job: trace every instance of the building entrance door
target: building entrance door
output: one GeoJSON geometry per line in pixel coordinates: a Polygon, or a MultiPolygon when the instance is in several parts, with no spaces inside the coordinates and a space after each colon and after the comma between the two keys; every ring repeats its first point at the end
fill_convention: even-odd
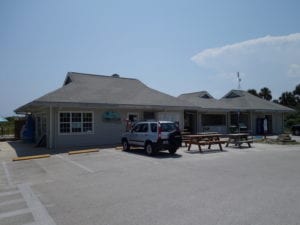
{"type": "Polygon", "coordinates": [[[192,134],[196,134],[197,132],[197,111],[185,111],[184,114],[184,129],[186,132],[190,132],[192,134]]]}

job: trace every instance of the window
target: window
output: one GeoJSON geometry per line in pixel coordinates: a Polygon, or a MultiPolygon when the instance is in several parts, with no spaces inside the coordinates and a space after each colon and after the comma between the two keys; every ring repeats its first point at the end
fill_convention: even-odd
{"type": "Polygon", "coordinates": [[[155,123],[151,123],[151,132],[157,132],[157,124],[155,123]]]}
{"type": "Polygon", "coordinates": [[[231,125],[238,125],[238,123],[244,123],[246,127],[247,123],[248,125],[249,117],[247,113],[243,113],[241,112],[238,116],[238,112],[236,113],[231,113],[230,117],[231,125]]]}
{"type": "Polygon", "coordinates": [[[144,120],[154,120],[155,118],[155,113],[153,112],[144,112],[143,115],[144,120]]]}
{"type": "Polygon", "coordinates": [[[162,133],[163,132],[171,132],[177,129],[176,124],[174,123],[161,123],[160,125],[162,133]]]}
{"type": "Polygon", "coordinates": [[[93,113],[89,112],[60,112],[59,115],[59,133],[63,134],[76,133],[92,133],[93,131],[93,113]]]}
{"type": "Polygon", "coordinates": [[[140,132],[140,133],[144,132],[148,132],[148,124],[146,123],[141,123],[143,124],[138,124],[134,127],[133,131],[136,132],[140,132]]]}
{"type": "Polygon", "coordinates": [[[226,124],[226,115],[218,114],[206,114],[202,115],[202,122],[203,126],[225,126],[226,124]]]}
{"type": "Polygon", "coordinates": [[[139,132],[139,131],[141,128],[142,124],[136,124],[138,125],[134,126],[133,131],[135,132],[139,132]]]}
{"type": "Polygon", "coordinates": [[[140,132],[148,132],[148,124],[143,124],[141,128],[140,132]]]}

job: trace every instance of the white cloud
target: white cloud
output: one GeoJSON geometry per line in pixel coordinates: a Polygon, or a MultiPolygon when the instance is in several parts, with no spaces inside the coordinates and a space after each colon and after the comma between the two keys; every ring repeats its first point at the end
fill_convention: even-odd
{"type": "Polygon", "coordinates": [[[260,38],[245,41],[228,45],[222,47],[206,49],[192,57],[191,60],[198,64],[201,68],[210,70],[211,74],[215,74],[216,79],[222,79],[225,83],[229,76],[232,81],[237,71],[239,71],[242,75],[242,87],[247,88],[254,88],[258,89],[264,86],[268,86],[276,95],[280,95],[282,91],[288,90],[292,90],[299,80],[300,74],[300,33],[296,33],[284,36],[267,36],[260,38]]]}

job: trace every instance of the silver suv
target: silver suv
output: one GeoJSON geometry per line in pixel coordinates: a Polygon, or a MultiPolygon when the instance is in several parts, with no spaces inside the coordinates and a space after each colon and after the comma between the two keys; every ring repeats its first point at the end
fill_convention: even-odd
{"type": "Polygon", "coordinates": [[[122,135],[122,140],[123,150],[130,150],[130,146],[140,146],[144,147],[145,151],[146,151],[147,155],[153,155],[161,150],[168,150],[170,154],[175,154],[177,150],[181,145],[182,139],[180,131],[178,127],[174,122],[166,121],[146,121],[144,122],[137,122],[133,127],[131,131],[127,132],[122,135]]]}

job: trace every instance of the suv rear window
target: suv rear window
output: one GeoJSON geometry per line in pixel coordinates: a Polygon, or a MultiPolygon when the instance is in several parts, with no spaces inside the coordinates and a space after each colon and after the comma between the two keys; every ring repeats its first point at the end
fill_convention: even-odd
{"type": "Polygon", "coordinates": [[[162,132],[171,132],[177,129],[177,127],[175,123],[162,123],[160,124],[162,132]]]}
{"type": "Polygon", "coordinates": [[[156,123],[152,123],[150,124],[151,128],[151,132],[157,132],[157,124],[156,123]]]}

